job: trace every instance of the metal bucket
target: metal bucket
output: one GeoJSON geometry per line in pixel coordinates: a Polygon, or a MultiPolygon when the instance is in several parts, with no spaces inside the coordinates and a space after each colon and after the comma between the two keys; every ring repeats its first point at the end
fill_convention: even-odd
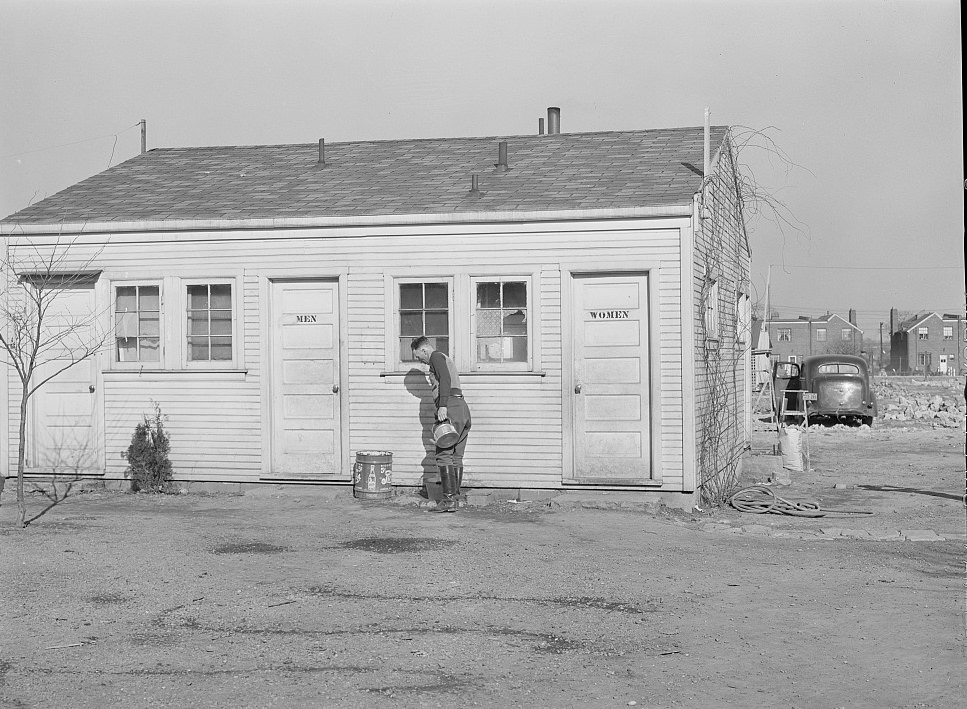
{"type": "Polygon", "coordinates": [[[390,499],[393,495],[392,480],[392,453],[387,451],[361,451],[356,453],[356,458],[353,469],[354,497],[361,499],[374,500],[390,499]]]}
{"type": "Polygon", "coordinates": [[[448,418],[438,422],[433,426],[432,433],[432,439],[436,446],[440,448],[449,448],[456,444],[460,436],[448,418]]]}

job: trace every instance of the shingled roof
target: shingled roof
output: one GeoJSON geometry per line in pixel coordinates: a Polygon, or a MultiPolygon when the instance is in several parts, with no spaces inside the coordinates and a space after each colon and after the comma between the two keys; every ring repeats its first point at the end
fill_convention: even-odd
{"type": "MultiPolygon", "coordinates": [[[[702,127],[671,129],[498,137],[451,138],[329,143],[325,145],[326,167],[318,166],[318,144],[229,147],[156,148],[72,186],[0,221],[8,225],[263,219],[442,214],[446,213],[582,210],[688,205],[701,184],[704,136],[702,127]],[[499,141],[508,142],[508,171],[497,170],[499,141]],[[479,174],[479,193],[471,193],[471,174],[479,174]]],[[[717,126],[710,129],[713,155],[726,138],[728,127],[717,126]]]]}

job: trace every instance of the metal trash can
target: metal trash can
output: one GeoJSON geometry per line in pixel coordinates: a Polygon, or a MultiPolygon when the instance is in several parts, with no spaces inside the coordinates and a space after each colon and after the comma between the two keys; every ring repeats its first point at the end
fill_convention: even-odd
{"type": "Polygon", "coordinates": [[[353,471],[354,497],[366,500],[379,500],[390,499],[393,495],[392,480],[392,453],[387,451],[358,451],[356,455],[353,471]]]}

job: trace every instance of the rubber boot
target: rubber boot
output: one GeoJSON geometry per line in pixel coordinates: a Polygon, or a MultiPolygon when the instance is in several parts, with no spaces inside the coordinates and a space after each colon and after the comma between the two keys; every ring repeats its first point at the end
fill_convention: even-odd
{"type": "Polygon", "coordinates": [[[441,467],[441,482],[443,498],[432,511],[437,512],[457,512],[458,504],[456,497],[457,487],[457,477],[456,468],[452,466],[441,467]]]}
{"type": "Polygon", "coordinates": [[[457,482],[455,495],[459,506],[466,506],[467,500],[465,493],[462,490],[462,482],[464,469],[462,465],[455,466],[456,470],[456,480],[457,482]]]}
{"type": "Polygon", "coordinates": [[[444,498],[443,497],[446,473],[447,468],[443,465],[438,466],[439,476],[439,481],[441,496],[440,500],[437,501],[438,506],[444,498]]]}

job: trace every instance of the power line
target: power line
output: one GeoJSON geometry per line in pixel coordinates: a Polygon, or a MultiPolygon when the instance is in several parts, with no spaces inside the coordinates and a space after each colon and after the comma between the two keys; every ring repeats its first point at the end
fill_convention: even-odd
{"type": "Polygon", "coordinates": [[[2,155],[0,155],[0,159],[4,159],[26,155],[71,146],[102,139],[112,137],[116,139],[121,134],[141,125],[139,121],[138,123],[113,133],[82,139],[67,143],[48,146],[22,152],[2,155]]]}
{"type": "MultiPolygon", "coordinates": [[[[770,308],[781,308],[791,310],[836,310],[839,306],[832,308],[822,306],[781,303],[770,303],[770,308]]],[[[927,307],[914,308],[910,307],[902,308],[898,307],[897,310],[911,311],[913,310],[931,312],[935,312],[958,310],[957,307],[950,308],[950,307],[931,308],[927,307]]],[[[888,314],[891,309],[867,309],[845,308],[854,310],[860,314],[888,314]]]]}
{"type": "Polygon", "coordinates": [[[772,264],[781,270],[792,269],[844,270],[901,270],[905,271],[916,270],[964,270],[964,266],[899,266],[891,267],[869,266],[821,266],[772,264]]]}

